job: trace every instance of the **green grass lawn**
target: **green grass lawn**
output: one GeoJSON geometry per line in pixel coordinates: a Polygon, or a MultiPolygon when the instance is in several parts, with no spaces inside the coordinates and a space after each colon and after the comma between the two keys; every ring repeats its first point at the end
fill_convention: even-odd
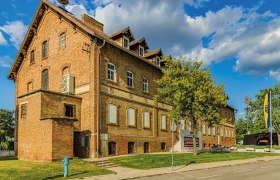
{"type": "MultiPolygon", "coordinates": [[[[0,179],[57,179],[63,179],[63,161],[55,162],[34,162],[15,160],[0,160],[0,179]]],[[[114,173],[114,172],[98,167],[86,161],[78,160],[71,160],[69,167],[69,179],[86,177],[114,173]]]]}
{"type": "MultiPolygon", "coordinates": [[[[194,155],[190,153],[176,154],[174,156],[174,164],[175,166],[182,165],[186,165],[194,163],[201,163],[221,161],[235,160],[244,159],[254,158],[268,156],[279,156],[279,154],[269,153],[256,153],[252,152],[248,153],[230,152],[232,153],[201,153],[196,156],[192,156],[194,155]]],[[[118,157],[111,159],[111,161],[120,166],[129,167],[139,169],[147,169],[163,167],[167,167],[171,166],[171,154],[141,154],[141,155],[118,157]]]]}

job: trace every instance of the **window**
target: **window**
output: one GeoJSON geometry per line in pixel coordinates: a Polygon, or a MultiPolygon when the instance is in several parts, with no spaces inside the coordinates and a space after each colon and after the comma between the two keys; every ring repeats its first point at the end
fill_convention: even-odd
{"type": "Polygon", "coordinates": [[[48,41],[44,41],[42,45],[42,57],[44,58],[48,57],[48,41]]]}
{"type": "Polygon", "coordinates": [[[65,48],[65,44],[66,38],[65,33],[62,33],[60,36],[60,44],[59,42],[60,49],[64,49],[65,48]]]}
{"type": "Polygon", "coordinates": [[[160,66],[160,59],[157,55],[156,60],[156,65],[160,66]]]}
{"type": "Polygon", "coordinates": [[[146,110],[143,114],[143,122],[144,120],[143,124],[144,128],[150,128],[150,113],[147,111],[146,110]]]}
{"type": "Polygon", "coordinates": [[[35,56],[34,51],[33,49],[30,53],[30,64],[36,63],[35,62],[35,56]]]}
{"type": "Polygon", "coordinates": [[[48,90],[48,80],[49,82],[48,77],[48,69],[46,69],[42,71],[42,85],[41,85],[43,90],[48,90]]]}
{"type": "Polygon", "coordinates": [[[134,142],[128,142],[128,154],[134,153],[134,142]]]}
{"type": "Polygon", "coordinates": [[[135,126],[136,125],[135,120],[135,116],[136,118],[135,113],[135,109],[131,108],[128,108],[128,113],[127,111],[128,114],[127,115],[128,119],[127,117],[128,121],[128,126],[135,126]]]}
{"type": "Polygon", "coordinates": [[[108,145],[108,155],[116,155],[116,142],[109,142],[108,145]]]}
{"type": "Polygon", "coordinates": [[[144,48],[141,46],[139,46],[139,56],[145,57],[144,56],[144,48]]]}
{"type": "Polygon", "coordinates": [[[147,78],[143,78],[143,91],[148,93],[149,91],[149,83],[147,78]]]}
{"type": "Polygon", "coordinates": [[[206,134],[206,127],[203,123],[202,128],[202,133],[205,134],[206,134]]]}
{"type": "Polygon", "coordinates": [[[165,142],[162,142],[161,145],[161,150],[164,151],[166,150],[166,146],[165,142]]]}
{"type": "Polygon", "coordinates": [[[144,145],[144,153],[149,153],[149,142],[145,142],[144,145]]]}
{"type": "Polygon", "coordinates": [[[113,104],[108,104],[108,123],[112,123],[116,124],[117,122],[117,106],[113,104]]]}
{"type": "Polygon", "coordinates": [[[27,92],[32,92],[33,90],[33,83],[31,82],[30,81],[27,85],[27,92]]]}
{"type": "Polygon", "coordinates": [[[130,71],[128,71],[127,74],[127,86],[129,87],[133,87],[133,73],[130,71]]]}
{"type": "Polygon", "coordinates": [[[82,136],[81,139],[81,146],[86,148],[89,147],[89,135],[85,135],[87,136],[82,136]]]}
{"type": "Polygon", "coordinates": [[[74,105],[64,104],[65,112],[65,117],[75,117],[75,106],[74,105]]]}
{"type": "Polygon", "coordinates": [[[129,39],[126,37],[124,37],[123,42],[123,46],[128,49],[129,49],[129,39]]]}
{"type": "Polygon", "coordinates": [[[191,131],[192,130],[192,126],[191,128],[192,124],[191,121],[188,121],[188,130],[191,131]]]}
{"type": "Polygon", "coordinates": [[[25,103],[21,105],[21,118],[26,118],[27,114],[27,103],[25,103]]]}
{"type": "Polygon", "coordinates": [[[116,72],[115,67],[115,65],[111,63],[109,63],[108,66],[108,80],[116,81],[114,80],[116,80],[115,75],[115,70],[116,72]]]}
{"type": "Polygon", "coordinates": [[[226,128],[225,133],[225,137],[228,137],[228,132],[226,128]]]}
{"type": "Polygon", "coordinates": [[[208,135],[211,135],[211,128],[212,127],[208,126],[208,135]]]}
{"type": "Polygon", "coordinates": [[[215,128],[216,127],[212,127],[212,134],[215,135],[216,135],[215,128]]]}
{"type": "Polygon", "coordinates": [[[231,137],[234,137],[234,133],[235,132],[231,131],[231,137]]]}
{"type": "Polygon", "coordinates": [[[223,136],[223,129],[220,129],[220,135],[223,136]]]}
{"type": "Polygon", "coordinates": [[[166,117],[167,116],[163,115],[161,117],[161,128],[162,130],[166,130],[167,129],[166,126],[166,117]]]}

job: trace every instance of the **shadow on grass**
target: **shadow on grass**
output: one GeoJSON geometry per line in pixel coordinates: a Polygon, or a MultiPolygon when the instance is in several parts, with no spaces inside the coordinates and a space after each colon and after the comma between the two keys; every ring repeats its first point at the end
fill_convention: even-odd
{"type": "Polygon", "coordinates": [[[1,162],[2,161],[9,160],[18,160],[17,157],[0,157],[1,162]]]}
{"type": "MultiPolygon", "coordinates": [[[[55,179],[64,177],[64,175],[55,175],[57,176],[49,177],[43,179],[41,180],[55,179]]],[[[71,175],[67,176],[70,177],[83,174],[90,172],[88,171],[84,171],[80,173],[69,174],[71,175]]]]}

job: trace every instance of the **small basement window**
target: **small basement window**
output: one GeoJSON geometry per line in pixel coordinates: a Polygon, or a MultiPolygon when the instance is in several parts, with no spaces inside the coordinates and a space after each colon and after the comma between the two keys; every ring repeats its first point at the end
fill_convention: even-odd
{"type": "Polygon", "coordinates": [[[65,113],[65,117],[75,117],[75,106],[74,105],[64,104],[65,113]]]}

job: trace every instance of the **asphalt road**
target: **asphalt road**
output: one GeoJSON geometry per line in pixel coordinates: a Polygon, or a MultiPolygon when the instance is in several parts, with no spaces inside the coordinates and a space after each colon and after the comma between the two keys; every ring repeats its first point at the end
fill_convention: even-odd
{"type": "Polygon", "coordinates": [[[251,163],[239,165],[229,166],[209,169],[197,170],[170,174],[154,176],[150,177],[138,178],[141,180],[164,180],[168,179],[175,180],[280,180],[280,160],[272,160],[270,161],[259,161],[256,163],[251,163]]]}

